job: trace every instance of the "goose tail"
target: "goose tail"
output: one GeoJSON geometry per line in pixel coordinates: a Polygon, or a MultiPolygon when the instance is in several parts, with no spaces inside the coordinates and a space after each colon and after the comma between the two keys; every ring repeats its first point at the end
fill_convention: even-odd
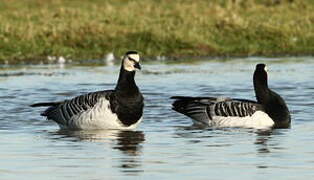
{"type": "Polygon", "coordinates": [[[171,99],[175,99],[175,100],[172,104],[172,108],[173,110],[183,114],[185,114],[186,108],[192,101],[193,100],[189,97],[173,96],[175,97],[171,97],[171,99]]]}
{"type": "Polygon", "coordinates": [[[195,120],[194,122],[205,124],[211,119],[210,113],[208,111],[209,106],[211,106],[216,100],[216,98],[208,97],[194,97],[179,96],[175,96],[170,98],[175,100],[172,105],[172,109],[180,113],[188,116],[195,120]]]}

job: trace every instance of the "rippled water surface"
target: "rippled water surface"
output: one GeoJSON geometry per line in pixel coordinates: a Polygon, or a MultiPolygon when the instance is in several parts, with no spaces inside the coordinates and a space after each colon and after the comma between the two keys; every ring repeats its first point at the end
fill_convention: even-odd
{"type": "Polygon", "coordinates": [[[0,68],[0,179],[120,179],[124,178],[137,179],[239,179],[243,180],[248,179],[313,179],[314,173],[314,58],[279,58],[274,59],[260,58],[238,59],[225,61],[219,60],[207,60],[190,63],[186,62],[176,63],[143,63],[143,71],[136,74],[136,80],[145,97],[145,107],[143,123],[134,131],[60,131],[55,123],[44,119],[39,115],[43,108],[29,108],[30,103],[45,101],[57,101],[76,96],[87,92],[114,88],[119,70],[119,66],[82,66],[66,65],[62,67],[56,66],[33,66],[0,68]],[[175,95],[208,96],[228,96],[241,98],[254,99],[252,76],[255,66],[259,62],[267,63],[269,71],[269,86],[284,97],[292,113],[292,129],[280,129],[267,132],[260,132],[255,130],[226,128],[222,129],[201,129],[193,126],[190,119],[171,110],[171,101],[169,97],[175,95]]]}

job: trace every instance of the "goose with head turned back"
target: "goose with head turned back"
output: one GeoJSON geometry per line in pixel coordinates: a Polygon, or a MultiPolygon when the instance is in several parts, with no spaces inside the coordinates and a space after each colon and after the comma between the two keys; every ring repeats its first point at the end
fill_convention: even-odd
{"type": "Polygon", "coordinates": [[[134,129],[141,122],[144,104],[142,95],[134,80],[136,69],[141,69],[139,62],[140,58],[138,53],[135,51],[128,51],[124,56],[122,60],[120,72],[117,84],[114,90],[108,90],[93,92],[83,95],[78,96],[72,99],[59,102],[52,102],[38,103],[31,105],[32,107],[49,106],[41,115],[46,116],[48,120],[53,120],[63,129],[82,130],[105,129],[134,129]]]}
{"type": "Polygon", "coordinates": [[[238,127],[262,129],[275,128],[290,128],[291,118],[287,105],[280,95],[268,88],[268,81],[266,65],[264,64],[257,64],[253,77],[254,88],[256,96],[257,102],[256,101],[241,99],[207,97],[197,97],[175,96],[170,98],[175,99],[173,106],[173,110],[188,116],[192,118],[196,124],[207,125],[217,127],[238,127]]]}

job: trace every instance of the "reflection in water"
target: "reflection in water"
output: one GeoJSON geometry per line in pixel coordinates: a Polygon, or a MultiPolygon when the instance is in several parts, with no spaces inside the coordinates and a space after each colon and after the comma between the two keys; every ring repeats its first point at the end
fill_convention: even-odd
{"type": "Polygon", "coordinates": [[[54,135],[58,135],[58,139],[69,139],[72,141],[78,141],[101,142],[105,142],[109,143],[111,142],[115,142],[111,149],[117,149],[122,152],[125,156],[119,158],[121,164],[117,166],[122,169],[120,170],[131,175],[136,175],[136,173],[144,171],[139,169],[141,166],[141,162],[139,158],[141,154],[142,150],[142,146],[141,144],[145,141],[145,137],[143,131],[132,131],[110,130],[104,130],[82,131],[74,131],[60,130],[56,132],[55,131],[54,135]]]}
{"type": "MultiPolygon", "coordinates": [[[[259,155],[264,158],[266,154],[268,156],[272,154],[273,152],[269,149],[278,149],[280,144],[278,143],[281,142],[277,140],[275,144],[273,143],[269,144],[269,140],[272,138],[274,138],[274,139],[279,136],[277,135],[282,135],[281,131],[275,130],[277,129],[274,129],[270,130],[262,130],[255,132],[257,134],[255,143],[257,150],[257,155],[259,155]]],[[[266,161],[265,163],[264,161],[259,163],[255,166],[259,169],[264,169],[269,168],[266,161]]]]}
{"type": "Polygon", "coordinates": [[[210,131],[213,129],[207,126],[207,127],[200,126],[193,124],[189,126],[176,126],[176,129],[175,134],[180,137],[187,138],[192,138],[196,136],[196,134],[201,133],[205,131],[210,131]]]}
{"type": "MultiPolygon", "coordinates": [[[[192,126],[185,126],[177,127],[175,135],[183,138],[188,139],[188,142],[193,143],[199,143],[203,141],[202,139],[205,138],[210,138],[221,137],[221,135],[225,135],[229,134],[231,136],[237,135],[240,132],[246,132],[248,137],[255,133],[256,137],[256,140],[252,143],[256,145],[256,147],[257,153],[260,154],[271,153],[271,152],[268,146],[268,140],[272,138],[275,135],[280,135],[280,132],[277,131],[272,129],[266,130],[247,129],[239,128],[216,128],[199,126],[195,125],[190,125],[192,126]]],[[[212,141],[213,144],[207,145],[209,147],[220,147],[229,146],[233,145],[222,140],[221,142],[217,143],[216,141],[212,141]]],[[[278,145],[277,143],[276,146],[278,145]]]]}
{"type": "Polygon", "coordinates": [[[176,128],[175,137],[180,137],[186,139],[188,143],[192,144],[196,144],[206,142],[205,144],[207,144],[204,146],[211,148],[217,148],[230,146],[233,145],[226,141],[216,140],[223,134],[225,134],[231,132],[236,129],[232,128],[216,128],[205,126],[201,126],[194,124],[190,125],[192,126],[177,126],[176,128]]]}
{"type": "Polygon", "coordinates": [[[254,144],[256,144],[257,152],[261,154],[266,153],[270,153],[270,151],[268,147],[267,141],[271,138],[272,132],[271,130],[265,130],[263,131],[257,131],[256,133],[257,135],[256,140],[254,144]]]}
{"type": "Polygon", "coordinates": [[[93,130],[87,131],[89,130],[73,131],[64,130],[60,130],[51,134],[56,135],[57,135],[56,139],[65,139],[73,141],[81,141],[100,142],[109,142],[110,140],[117,139],[117,137],[120,131],[112,130],[93,130]]]}
{"type": "MultiPolygon", "coordinates": [[[[257,148],[257,152],[260,154],[271,153],[270,147],[272,149],[282,149],[282,147],[280,147],[280,143],[278,143],[282,141],[278,140],[275,140],[276,143],[271,143],[270,145],[268,141],[273,138],[274,139],[281,137],[285,135],[284,131],[281,129],[274,129],[270,130],[261,130],[254,132],[258,135],[257,136],[255,143],[257,148]]],[[[289,131],[289,129],[284,130],[287,131],[289,131]]]]}
{"type": "Polygon", "coordinates": [[[144,134],[140,131],[120,131],[119,135],[118,136],[118,141],[115,147],[112,148],[117,149],[118,149],[122,152],[129,155],[134,155],[132,156],[138,155],[141,153],[141,149],[142,147],[140,144],[145,141],[145,139],[144,134]]]}
{"type": "Polygon", "coordinates": [[[145,139],[144,134],[140,131],[121,131],[118,137],[118,139],[117,143],[113,148],[113,149],[117,149],[127,155],[127,158],[120,158],[121,163],[120,167],[122,172],[127,173],[130,175],[137,175],[137,173],[142,172],[144,171],[138,168],[142,167],[141,166],[141,162],[138,156],[142,153],[141,149],[142,149],[141,143],[145,141],[145,139]]]}

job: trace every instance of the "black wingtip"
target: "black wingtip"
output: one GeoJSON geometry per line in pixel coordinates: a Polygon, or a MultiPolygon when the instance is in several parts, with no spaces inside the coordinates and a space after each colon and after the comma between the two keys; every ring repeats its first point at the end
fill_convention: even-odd
{"type": "Polygon", "coordinates": [[[182,113],[183,113],[185,107],[187,103],[187,101],[185,101],[191,97],[179,96],[173,96],[169,98],[171,99],[175,99],[175,100],[172,104],[172,110],[182,113]]]}
{"type": "Polygon", "coordinates": [[[173,96],[171,97],[170,98],[170,99],[183,100],[190,100],[194,101],[197,100],[195,101],[200,100],[205,100],[214,101],[218,98],[212,97],[201,97],[203,96],[199,97],[184,96],[173,96]]]}
{"type": "Polygon", "coordinates": [[[179,99],[183,100],[183,99],[187,100],[190,99],[194,99],[198,97],[183,96],[173,96],[169,98],[172,99],[178,99],[179,101],[179,99]]]}
{"type": "Polygon", "coordinates": [[[32,104],[28,106],[32,107],[40,107],[39,103],[35,103],[37,104],[32,104]]]}
{"type": "Polygon", "coordinates": [[[179,96],[174,96],[170,97],[170,99],[179,99],[181,97],[179,96]]]}
{"type": "Polygon", "coordinates": [[[54,106],[58,104],[58,103],[53,102],[50,102],[46,103],[39,103],[31,104],[30,107],[41,107],[50,106],[54,106]]]}
{"type": "Polygon", "coordinates": [[[178,96],[174,96],[172,97],[170,98],[172,99],[176,99],[172,104],[172,110],[182,113],[186,112],[185,111],[186,106],[191,102],[186,99],[180,99],[182,98],[178,96]]]}

